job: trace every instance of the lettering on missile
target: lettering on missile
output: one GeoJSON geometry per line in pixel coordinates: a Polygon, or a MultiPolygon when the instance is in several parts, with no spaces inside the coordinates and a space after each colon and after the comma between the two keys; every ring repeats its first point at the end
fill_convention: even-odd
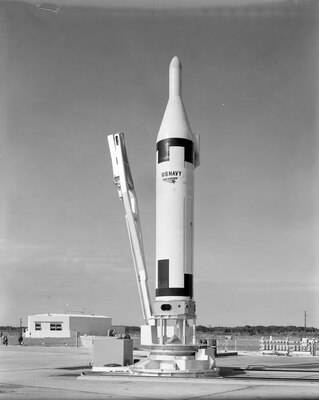
{"type": "Polygon", "coordinates": [[[183,177],[182,171],[174,170],[170,170],[172,171],[165,171],[161,173],[161,176],[164,182],[166,182],[175,184],[177,180],[178,179],[183,177]]]}

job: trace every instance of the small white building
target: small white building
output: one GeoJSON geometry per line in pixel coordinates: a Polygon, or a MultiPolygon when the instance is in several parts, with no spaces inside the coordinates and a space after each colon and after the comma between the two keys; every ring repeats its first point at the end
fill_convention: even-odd
{"type": "Polygon", "coordinates": [[[107,334],[108,330],[112,328],[112,320],[110,317],[91,314],[61,313],[48,313],[46,314],[28,315],[28,328],[25,334],[25,338],[70,338],[75,332],[78,336],[83,335],[90,335],[103,336],[107,334]]]}

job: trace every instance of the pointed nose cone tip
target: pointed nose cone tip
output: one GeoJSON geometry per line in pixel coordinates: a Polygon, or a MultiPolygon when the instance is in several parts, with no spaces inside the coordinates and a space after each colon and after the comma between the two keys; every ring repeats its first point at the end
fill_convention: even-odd
{"type": "Polygon", "coordinates": [[[170,63],[170,68],[180,68],[181,70],[182,66],[181,63],[178,57],[176,56],[174,56],[170,63]]]}
{"type": "Polygon", "coordinates": [[[170,98],[174,96],[180,96],[181,98],[182,80],[182,67],[179,59],[176,55],[171,61],[170,63],[169,70],[169,96],[170,98]]]}

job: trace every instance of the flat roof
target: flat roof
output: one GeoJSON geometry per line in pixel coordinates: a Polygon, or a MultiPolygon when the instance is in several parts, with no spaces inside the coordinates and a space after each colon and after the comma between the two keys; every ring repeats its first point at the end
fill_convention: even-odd
{"type": "Polygon", "coordinates": [[[84,318],[82,317],[91,318],[111,318],[111,317],[100,315],[91,314],[73,313],[46,313],[42,314],[32,314],[29,316],[36,317],[45,317],[52,316],[59,317],[66,316],[73,317],[77,317],[84,318]]]}

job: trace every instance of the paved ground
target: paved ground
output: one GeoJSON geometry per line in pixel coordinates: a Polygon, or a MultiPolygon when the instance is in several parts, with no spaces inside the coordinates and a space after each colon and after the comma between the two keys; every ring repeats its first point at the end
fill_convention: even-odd
{"type": "Polygon", "coordinates": [[[0,399],[112,399],[178,399],[182,400],[235,399],[319,399],[319,357],[304,357],[300,358],[250,355],[240,355],[236,357],[225,357],[217,359],[217,365],[222,368],[223,377],[212,379],[204,379],[136,378],[110,377],[101,381],[76,380],[82,371],[88,370],[91,359],[91,350],[81,348],[56,348],[40,347],[0,346],[0,399]],[[244,373],[242,369],[246,367],[250,369],[244,373]],[[289,381],[281,379],[288,377],[289,381]]]}

